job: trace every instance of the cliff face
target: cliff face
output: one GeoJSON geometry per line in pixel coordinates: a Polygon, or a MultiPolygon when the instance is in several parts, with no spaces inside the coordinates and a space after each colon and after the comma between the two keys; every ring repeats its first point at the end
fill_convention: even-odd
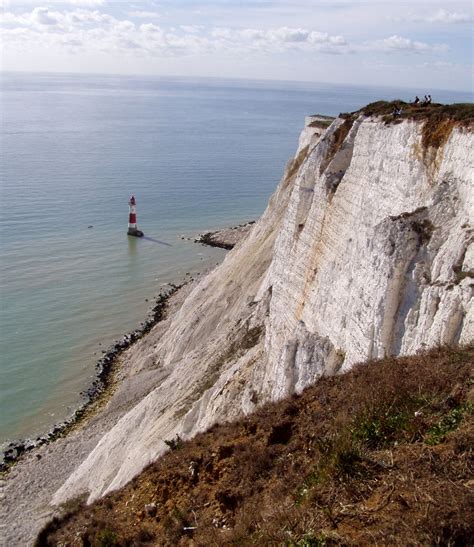
{"type": "Polygon", "coordinates": [[[411,353],[440,344],[472,342],[474,335],[472,300],[474,257],[472,220],[474,211],[474,140],[472,131],[455,126],[445,143],[434,149],[422,145],[423,123],[409,120],[387,125],[379,119],[362,115],[354,119],[337,119],[324,131],[317,123],[305,129],[298,149],[264,214],[243,243],[230,252],[222,264],[196,286],[161,337],[149,334],[149,341],[128,353],[130,368],[159,378],[149,395],[112,428],[53,498],[57,504],[88,490],[91,500],[126,483],[167,448],[164,442],[178,433],[186,438],[218,421],[230,419],[264,402],[302,389],[322,375],[347,370],[355,363],[370,358],[411,353]]]}

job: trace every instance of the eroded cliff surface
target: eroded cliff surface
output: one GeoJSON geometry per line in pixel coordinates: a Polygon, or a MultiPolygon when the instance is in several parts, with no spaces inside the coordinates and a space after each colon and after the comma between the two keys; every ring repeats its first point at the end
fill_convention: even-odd
{"type": "Polygon", "coordinates": [[[472,218],[474,211],[474,133],[466,127],[454,127],[442,143],[429,149],[423,141],[423,122],[408,120],[393,124],[364,115],[336,119],[326,131],[318,123],[304,129],[299,148],[263,215],[245,241],[228,254],[225,260],[192,291],[161,337],[142,344],[130,356],[130,369],[150,371],[151,392],[104,436],[92,452],[55,495],[54,504],[88,491],[90,501],[126,483],[167,448],[164,441],[177,435],[187,438],[215,423],[250,411],[266,400],[277,399],[312,384],[319,376],[347,370],[356,362],[391,355],[407,354],[443,343],[470,343],[474,337],[474,320],[472,306],[474,255],[472,218]],[[159,380],[153,383],[153,370],[159,380]]]}

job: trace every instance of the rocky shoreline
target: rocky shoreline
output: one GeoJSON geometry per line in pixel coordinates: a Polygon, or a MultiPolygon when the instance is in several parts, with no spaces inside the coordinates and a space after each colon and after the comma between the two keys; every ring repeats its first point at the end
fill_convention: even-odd
{"type": "MultiPolygon", "coordinates": [[[[169,298],[189,281],[179,284],[169,284],[169,289],[159,293],[155,300],[155,304],[146,320],[137,328],[112,344],[95,365],[95,378],[89,388],[80,394],[85,398],[83,402],[70,418],[52,426],[48,432],[33,439],[29,438],[10,442],[0,454],[0,473],[7,471],[23,454],[65,435],[78,425],[89,415],[93,408],[107,393],[113,382],[113,376],[117,359],[122,353],[151,330],[163,317],[169,298]]],[[[230,250],[248,234],[255,221],[251,221],[229,228],[204,233],[196,236],[194,242],[209,246],[230,250]]]]}
{"type": "Polygon", "coordinates": [[[179,285],[169,284],[169,289],[159,293],[155,300],[155,304],[146,320],[140,324],[140,326],[111,345],[95,366],[95,378],[89,388],[81,393],[84,398],[83,402],[76,410],[71,417],[58,424],[53,425],[48,433],[39,436],[35,439],[26,439],[10,442],[0,456],[0,472],[4,472],[20,458],[23,454],[52,441],[67,434],[87,417],[92,409],[107,393],[112,384],[117,358],[126,350],[151,330],[152,327],[162,320],[170,297],[186,284],[185,282],[179,285]]]}
{"type": "Polygon", "coordinates": [[[194,242],[213,247],[224,248],[222,249],[230,250],[247,235],[252,227],[255,223],[255,221],[251,221],[231,228],[208,232],[198,235],[194,240],[194,242]]]}

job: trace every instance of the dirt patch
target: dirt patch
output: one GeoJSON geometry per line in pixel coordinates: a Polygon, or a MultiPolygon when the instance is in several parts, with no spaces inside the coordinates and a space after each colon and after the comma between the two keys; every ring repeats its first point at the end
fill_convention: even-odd
{"type": "Polygon", "coordinates": [[[472,402],[474,351],[473,347],[465,349],[445,349],[403,359],[389,359],[360,366],[343,376],[325,378],[301,394],[275,404],[267,404],[253,415],[230,424],[219,424],[165,455],[125,487],[89,506],[81,506],[48,525],[39,536],[37,545],[213,545],[236,544],[349,545],[379,544],[416,545],[466,545],[474,534],[472,450],[474,433],[472,402]],[[152,514],[145,508],[154,505],[152,514]]]}

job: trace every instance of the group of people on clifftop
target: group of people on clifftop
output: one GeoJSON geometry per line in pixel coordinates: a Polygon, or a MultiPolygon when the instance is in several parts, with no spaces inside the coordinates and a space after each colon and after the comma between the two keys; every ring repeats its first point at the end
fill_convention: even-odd
{"type": "MultiPolygon", "coordinates": [[[[429,95],[425,95],[423,99],[421,99],[417,96],[415,96],[415,98],[412,103],[409,103],[413,106],[427,106],[431,104],[432,103],[432,99],[431,95],[427,94],[429,95]]],[[[398,117],[399,117],[403,114],[403,110],[401,107],[395,106],[394,107],[392,113],[393,118],[398,117]]]]}
{"type": "MultiPolygon", "coordinates": [[[[414,100],[410,104],[413,106],[427,106],[431,104],[431,95],[425,95],[422,100],[421,98],[416,95],[414,100]]],[[[392,115],[394,118],[398,118],[403,114],[403,110],[401,106],[394,106],[393,108],[392,115]]]]}
{"type": "Polygon", "coordinates": [[[412,104],[415,105],[426,106],[431,104],[432,102],[432,100],[431,95],[428,94],[427,96],[426,94],[422,100],[417,96],[415,96],[415,98],[412,104]]]}

